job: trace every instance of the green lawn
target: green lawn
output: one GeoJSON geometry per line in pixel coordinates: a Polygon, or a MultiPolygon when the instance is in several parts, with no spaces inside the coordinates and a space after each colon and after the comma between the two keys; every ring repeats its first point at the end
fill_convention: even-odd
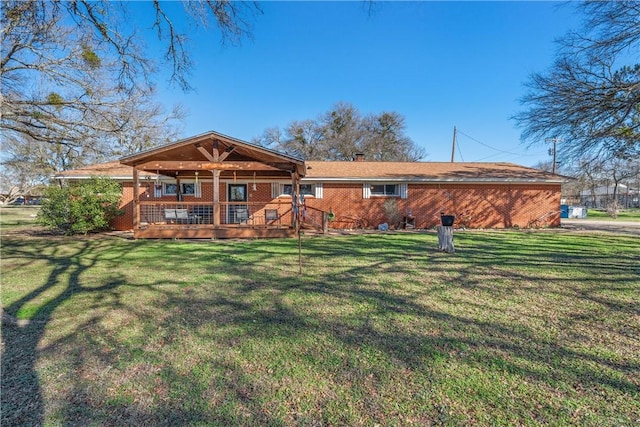
{"type": "Polygon", "coordinates": [[[302,238],[304,275],[298,276],[297,240],[211,241],[136,241],[113,237],[74,238],[31,235],[27,218],[8,229],[3,225],[2,258],[2,303],[10,322],[2,327],[2,425],[218,425],[222,426],[375,425],[637,425],[640,420],[640,245],[635,237],[575,234],[561,231],[455,233],[456,254],[437,252],[437,236],[431,232],[302,238]]]}
{"type": "Polygon", "coordinates": [[[0,207],[0,224],[1,230],[5,232],[19,228],[24,228],[36,224],[36,217],[40,209],[39,206],[7,206],[5,207],[0,207]]]}
{"type": "Polygon", "coordinates": [[[626,209],[622,210],[618,213],[616,218],[613,218],[604,210],[589,209],[587,215],[587,219],[607,220],[616,221],[640,221],[640,209],[626,209]]]}

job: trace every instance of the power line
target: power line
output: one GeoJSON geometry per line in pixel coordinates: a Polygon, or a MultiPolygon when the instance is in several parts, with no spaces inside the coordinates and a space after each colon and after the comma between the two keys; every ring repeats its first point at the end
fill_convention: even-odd
{"type": "MultiPolygon", "coordinates": [[[[523,157],[544,157],[546,153],[542,152],[537,152],[539,153],[527,154],[514,154],[513,156],[518,158],[523,157]]],[[[473,161],[479,162],[483,161],[503,155],[503,153],[495,153],[475,160],[473,161]]]]}
{"type": "Polygon", "coordinates": [[[496,151],[507,154],[515,155],[519,155],[518,153],[514,153],[509,151],[502,150],[491,146],[476,139],[459,130],[457,132],[465,136],[475,142],[483,146],[493,150],[496,151]]]}
{"type": "Polygon", "coordinates": [[[461,161],[464,162],[464,158],[463,158],[461,150],[461,146],[459,142],[458,141],[457,148],[461,161]]]}
{"type": "Polygon", "coordinates": [[[490,149],[498,152],[498,154],[493,154],[478,160],[478,161],[487,159],[495,156],[501,154],[507,154],[519,157],[536,157],[541,154],[531,154],[517,153],[496,148],[477,139],[463,132],[458,129],[457,132],[462,135],[483,146],[490,149]]]}

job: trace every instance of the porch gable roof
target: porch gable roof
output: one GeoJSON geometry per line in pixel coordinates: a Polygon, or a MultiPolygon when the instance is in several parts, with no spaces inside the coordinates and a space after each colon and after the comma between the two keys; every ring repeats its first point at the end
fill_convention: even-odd
{"type": "Polygon", "coordinates": [[[304,160],[275,151],[267,148],[212,131],[121,158],[120,163],[142,170],[154,172],[158,171],[165,175],[172,175],[181,170],[216,169],[226,169],[222,161],[216,161],[216,156],[219,152],[229,168],[240,169],[247,171],[257,169],[287,173],[296,172],[302,177],[306,172],[304,160]]]}

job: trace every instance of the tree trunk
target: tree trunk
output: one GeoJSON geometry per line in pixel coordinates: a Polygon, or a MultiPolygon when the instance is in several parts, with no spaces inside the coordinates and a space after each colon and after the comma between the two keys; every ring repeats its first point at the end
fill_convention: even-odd
{"type": "Polygon", "coordinates": [[[438,236],[439,250],[444,251],[448,253],[452,253],[456,251],[453,242],[453,226],[438,226],[438,236]]]}

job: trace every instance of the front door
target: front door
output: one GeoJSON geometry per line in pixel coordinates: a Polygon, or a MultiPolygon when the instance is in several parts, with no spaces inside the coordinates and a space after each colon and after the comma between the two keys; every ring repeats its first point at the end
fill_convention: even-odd
{"type": "Polygon", "coordinates": [[[228,200],[230,203],[228,206],[228,223],[236,224],[241,223],[247,223],[249,216],[247,201],[247,184],[228,184],[228,200]],[[239,202],[246,202],[244,203],[237,203],[239,202]]]}

